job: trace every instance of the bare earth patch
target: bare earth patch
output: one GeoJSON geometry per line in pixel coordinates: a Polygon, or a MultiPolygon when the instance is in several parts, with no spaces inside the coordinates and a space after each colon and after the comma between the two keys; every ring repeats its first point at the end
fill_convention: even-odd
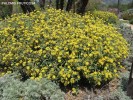
{"type": "MultiPolygon", "coordinates": [[[[104,96],[104,100],[109,100],[109,96],[112,95],[110,94],[117,90],[117,87],[118,89],[120,79],[118,78],[116,78],[114,79],[108,83],[103,86],[98,88],[88,89],[86,88],[88,87],[80,87],[78,91],[78,94],[77,95],[73,95],[71,90],[70,89],[67,93],[66,91],[65,97],[65,100],[98,100],[98,97],[102,96],[103,98],[104,96]]],[[[119,72],[124,73],[128,70],[124,69],[123,69],[119,72]]]]}
{"type": "Polygon", "coordinates": [[[77,95],[73,95],[71,90],[68,91],[65,95],[65,100],[96,100],[97,97],[101,96],[105,98],[107,99],[105,100],[108,100],[110,94],[117,89],[119,81],[118,77],[117,79],[114,79],[107,84],[102,87],[93,89],[89,89],[89,91],[85,86],[84,88],[80,88],[78,91],[78,94],[77,95]]]}

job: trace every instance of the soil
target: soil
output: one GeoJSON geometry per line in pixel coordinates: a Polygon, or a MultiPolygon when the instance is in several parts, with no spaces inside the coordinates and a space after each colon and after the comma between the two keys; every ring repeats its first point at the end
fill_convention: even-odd
{"type": "Polygon", "coordinates": [[[65,100],[95,100],[93,99],[100,96],[104,96],[103,97],[108,99],[105,100],[108,100],[109,95],[114,91],[117,89],[119,81],[118,77],[117,79],[114,79],[107,84],[102,87],[93,89],[88,89],[85,87],[83,87],[78,90],[78,94],[76,96],[72,94],[72,92],[70,89],[65,95],[65,100]]]}
{"type": "MultiPolygon", "coordinates": [[[[118,89],[120,79],[118,78],[116,78],[114,79],[108,83],[101,87],[97,88],[93,89],[95,88],[88,89],[87,87],[80,87],[78,91],[78,94],[77,95],[73,95],[71,90],[70,89],[67,93],[66,91],[65,97],[65,100],[97,100],[99,99],[95,99],[100,96],[104,97],[105,100],[109,100],[109,95],[110,97],[111,93],[118,89]]],[[[127,71],[128,70],[124,69],[119,72],[123,73],[127,71]]]]}

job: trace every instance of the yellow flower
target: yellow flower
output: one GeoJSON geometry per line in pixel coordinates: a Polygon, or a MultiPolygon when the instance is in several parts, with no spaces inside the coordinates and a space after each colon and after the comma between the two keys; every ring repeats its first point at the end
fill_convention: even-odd
{"type": "Polygon", "coordinates": [[[101,82],[99,80],[97,84],[100,85],[101,85],[101,82]]]}
{"type": "Polygon", "coordinates": [[[72,79],[71,77],[70,82],[73,84],[75,82],[73,77],[72,79]]]}
{"type": "Polygon", "coordinates": [[[115,68],[114,70],[115,74],[117,71],[115,68]]]}
{"type": "Polygon", "coordinates": [[[29,70],[30,68],[30,66],[27,66],[26,69],[29,70]]]}
{"type": "Polygon", "coordinates": [[[44,13],[39,11],[33,12],[29,15],[25,14],[14,15],[10,18],[6,19],[6,25],[2,19],[0,29],[1,44],[0,42],[0,52],[1,64],[6,66],[2,66],[1,70],[8,73],[8,71],[21,70],[25,71],[25,73],[33,79],[38,80],[44,77],[51,80],[55,80],[65,85],[65,86],[70,84],[72,85],[81,80],[82,77],[84,77],[89,81],[97,85],[101,83],[101,77],[103,81],[109,80],[117,76],[116,74],[121,67],[121,60],[128,56],[128,44],[126,41],[113,25],[104,23],[112,18],[115,20],[116,16],[103,12],[99,12],[89,13],[82,16],[69,12],[65,12],[60,10],[56,10],[52,8],[53,9],[47,9],[44,13]],[[96,16],[100,14],[101,19],[96,16]],[[48,21],[47,18],[51,18],[48,21]],[[27,20],[30,22],[27,24],[27,20]]]}
{"type": "Polygon", "coordinates": [[[30,77],[30,79],[34,80],[35,78],[34,77],[30,77]]]}
{"type": "Polygon", "coordinates": [[[56,77],[54,74],[52,77],[53,81],[56,77]]]}
{"type": "Polygon", "coordinates": [[[39,73],[39,69],[35,69],[36,72],[39,73]]]}
{"type": "Polygon", "coordinates": [[[74,95],[77,91],[76,88],[72,88],[72,92],[74,95]]]}
{"type": "Polygon", "coordinates": [[[85,65],[89,65],[89,62],[85,62],[85,65]]]}

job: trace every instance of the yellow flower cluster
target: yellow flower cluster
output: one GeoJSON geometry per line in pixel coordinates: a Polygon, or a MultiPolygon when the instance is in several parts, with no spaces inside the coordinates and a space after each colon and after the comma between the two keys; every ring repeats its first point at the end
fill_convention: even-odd
{"type": "Polygon", "coordinates": [[[45,76],[48,79],[57,81],[62,83],[66,86],[70,84],[73,84],[81,80],[81,78],[85,78],[90,82],[95,84],[100,85],[102,81],[106,81],[111,79],[117,75],[117,71],[119,70],[121,66],[120,62],[127,57],[128,53],[128,45],[126,41],[122,36],[115,28],[110,25],[105,25],[101,20],[96,20],[90,15],[81,16],[76,14],[70,13],[63,11],[53,9],[49,9],[44,12],[37,11],[33,12],[28,15],[24,14],[12,15],[11,18],[7,19],[3,21],[0,27],[0,68],[6,68],[12,71],[20,71],[26,73],[31,79],[35,79],[37,80],[45,76]]]}
{"type": "Polygon", "coordinates": [[[105,21],[106,25],[108,23],[112,24],[116,24],[118,22],[118,18],[114,13],[102,11],[95,11],[94,10],[93,15],[95,18],[99,18],[105,21]]]}

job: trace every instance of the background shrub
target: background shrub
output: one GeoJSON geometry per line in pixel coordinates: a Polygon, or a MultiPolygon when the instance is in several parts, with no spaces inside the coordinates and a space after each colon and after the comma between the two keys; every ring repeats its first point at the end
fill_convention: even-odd
{"type": "Polygon", "coordinates": [[[30,79],[24,82],[20,81],[16,73],[12,74],[10,74],[3,76],[5,77],[0,77],[0,100],[64,100],[64,94],[59,88],[59,86],[58,86],[54,83],[46,79],[44,79],[44,78],[39,81],[31,80],[30,79]]]}
{"type": "Polygon", "coordinates": [[[133,9],[129,9],[129,10],[123,12],[122,14],[122,18],[126,20],[130,20],[133,19],[133,9]]]}
{"type": "Polygon", "coordinates": [[[0,26],[0,66],[1,70],[5,68],[5,69],[9,69],[14,72],[15,71],[19,71],[23,77],[27,78],[36,79],[40,79],[44,77],[51,80],[57,81],[64,84],[65,86],[76,83],[83,78],[87,79],[88,82],[99,85],[103,82],[110,80],[118,75],[117,71],[122,68],[121,63],[122,60],[127,57],[128,53],[128,49],[126,40],[122,36],[112,25],[105,25],[102,20],[98,19],[99,20],[95,19],[90,15],[81,16],[76,14],[71,13],[67,13],[63,11],[51,9],[49,9],[44,13],[38,11],[30,13],[30,15],[20,14],[16,15],[12,15],[10,19],[4,20],[3,26],[0,26]]]}
{"type": "Polygon", "coordinates": [[[121,11],[125,11],[129,9],[132,9],[133,5],[133,1],[132,3],[126,4],[120,4],[119,10],[121,11]]]}
{"type": "Polygon", "coordinates": [[[118,17],[113,13],[108,12],[104,11],[95,11],[94,10],[93,15],[96,19],[97,17],[105,21],[105,23],[109,23],[112,24],[110,23],[115,24],[118,22],[118,17]]]}
{"type": "Polygon", "coordinates": [[[14,0],[3,0],[1,1],[0,2],[0,10],[1,8],[0,13],[0,18],[4,18],[11,15],[12,13],[13,8],[12,5],[5,5],[1,3],[4,2],[8,2],[6,1],[11,2],[14,0]]]}
{"type": "Polygon", "coordinates": [[[129,19],[130,24],[133,24],[133,17],[130,21],[129,19]]]}
{"type": "Polygon", "coordinates": [[[86,10],[92,11],[97,10],[102,10],[107,11],[108,7],[108,5],[104,2],[101,0],[89,0],[89,2],[86,8],[86,10]]]}

